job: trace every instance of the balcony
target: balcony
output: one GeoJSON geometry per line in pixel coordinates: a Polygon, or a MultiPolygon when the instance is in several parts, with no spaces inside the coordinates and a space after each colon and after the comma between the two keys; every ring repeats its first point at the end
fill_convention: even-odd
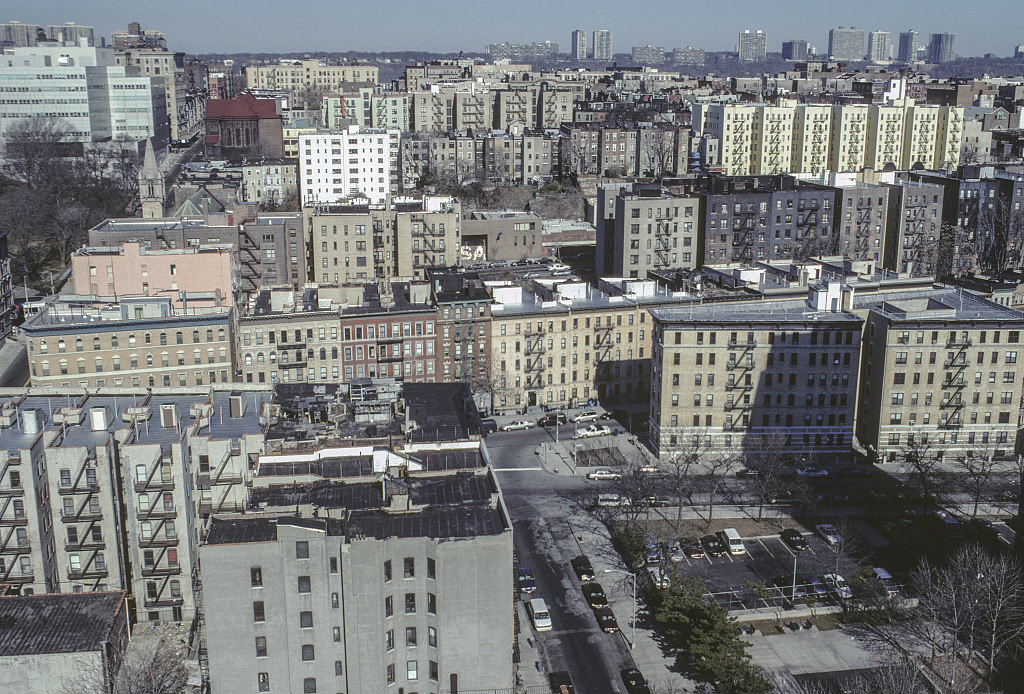
{"type": "Polygon", "coordinates": [[[757,341],[751,341],[741,342],[737,340],[730,340],[727,344],[729,349],[740,349],[757,348],[757,341]]]}
{"type": "Polygon", "coordinates": [[[955,348],[966,348],[972,346],[973,341],[969,338],[958,337],[949,339],[946,343],[946,347],[950,349],[955,348]]]}
{"type": "Polygon", "coordinates": [[[24,487],[5,487],[0,489],[0,496],[24,496],[24,487]]]}
{"type": "Polygon", "coordinates": [[[138,510],[138,518],[142,520],[155,519],[171,519],[176,518],[177,514],[176,510],[172,508],[169,509],[162,507],[145,510],[138,510]]]}
{"type": "Polygon", "coordinates": [[[79,485],[74,487],[61,485],[58,490],[59,495],[68,495],[92,493],[98,492],[99,488],[98,482],[94,482],[79,485]]]}
{"type": "Polygon", "coordinates": [[[71,523],[91,521],[100,521],[103,517],[102,512],[98,510],[93,511],[88,509],[69,514],[62,511],[61,516],[62,522],[71,523]]]}
{"type": "Polygon", "coordinates": [[[174,481],[145,480],[147,481],[136,481],[134,484],[134,490],[137,492],[152,491],[169,491],[174,489],[174,481]]]}
{"type": "Polygon", "coordinates": [[[82,580],[100,578],[104,578],[108,576],[108,572],[106,568],[99,568],[92,566],[75,569],[69,566],[67,574],[69,580],[82,580]]]}
{"type": "Polygon", "coordinates": [[[23,544],[13,543],[1,549],[4,554],[27,554],[31,553],[31,545],[27,543],[23,544]]]}
{"type": "Polygon", "coordinates": [[[385,344],[400,343],[405,339],[401,336],[392,336],[388,337],[384,336],[379,336],[376,340],[378,344],[385,344]]]}
{"type": "Polygon", "coordinates": [[[148,539],[140,538],[139,542],[139,546],[143,548],[166,547],[173,547],[178,545],[179,538],[175,537],[171,538],[161,537],[153,537],[148,539]]]}
{"type": "Polygon", "coordinates": [[[74,544],[70,542],[65,543],[65,550],[71,552],[98,550],[103,550],[105,547],[105,543],[101,541],[97,542],[89,540],[82,540],[74,544]]]}
{"type": "Polygon", "coordinates": [[[141,572],[144,577],[174,576],[181,575],[181,566],[154,566],[152,567],[142,567],[141,572]]]}
{"type": "Polygon", "coordinates": [[[143,601],[146,607],[172,607],[181,606],[185,603],[182,597],[152,597],[146,596],[143,601]]]}

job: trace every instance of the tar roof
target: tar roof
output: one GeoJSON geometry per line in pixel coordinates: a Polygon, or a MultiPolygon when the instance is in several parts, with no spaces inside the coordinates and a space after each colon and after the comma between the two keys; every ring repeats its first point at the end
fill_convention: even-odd
{"type": "Polygon", "coordinates": [[[115,621],[125,598],[124,592],[106,592],[102,593],[64,593],[0,598],[0,656],[82,652],[99,650],[103,642],[109,640],[115,627],[115,621]]]}
{"type": "Polygon", "coordinates": [[[226,518],[212,517],[205,542],[207,545],[275,542],[277,538],[277,526],[284,525],[307,528],[322,531],[326,530],[330,535],[341,535],[341,521],[313,518],[252,516],[245,518],[226,518]]]}
{"type": "Polygon", "coordinates": [[[403,393],[410,418],[417,424],[417,429],[410,434],[413,441],[438,441],[464,439],[473,434],[481,434],[481,426],[478,411],[474,405],[467,383],[406,383],[403,387],[403,393]]]}
{"type": "Polygon", "coordinates": [[[913,290],[854,296],[854,309],[871,309],[894,321],[906,320],[911,321],[946,320],[954,319],[960,321],[1003,321],[1024,322],[1024,313],[995,303],[968,291],[949,287],[931,289],[913,290]]]}
{"type": "Polygon", "coordinates": [[[430,508],[414,513],[392,513],[377,511],[363,511],[351,513],[345,532],[350,538],[360,536],[378,539],[416,537],[444,538],[469,537],[500,534],[506,529],[502,515],[497,509],[483,503],[462,506],[430,508]]]}
{"type": "Polygon", "coordinates": [[[650,312],[656,320],[667,323],[712,322],[733,323],[776,323],[782,321],[846,322],[862,320],[850,313],[813,310],[809,307],[805,299],[715,303],[678,307],[651,309],[650,312]]]}

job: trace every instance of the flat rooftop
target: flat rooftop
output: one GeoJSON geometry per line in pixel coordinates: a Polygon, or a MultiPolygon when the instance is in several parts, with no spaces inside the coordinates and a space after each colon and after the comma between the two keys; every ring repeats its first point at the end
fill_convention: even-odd
{"type": "Polygon", "coordinates": [[[966,290],[950,287],[942,287],[932,289],[889,292],[867,296],[854,295],[854,309],[868,309],[878,312],[893,321],[917,321],[940,320],[975,321],[1009,321],[1024,325],[1024,313],[1014,309],[995,303],[966,290]]]}
{"type": "Polygon", "coordinates": [[[739,301],[653,309],[650,312],[655,319],[664,323],[715,322],[727,323],[778,322],[799,322],[808,321],[833,323],[860,322],[860,318],[848,312],[833,312],[816,310],[809,307],[805,299],[786,300],[739,301]]]}
{"type": "Polygon", "coordinates": [[[94,593],[69,593],[6,597],[0,598],[0,656],[15,656],[98,651],[105,640],[110,640],[115,629],[115,622],[125,600],[125,592],[98,592],[94,593]]]}
{"type": "Polygon", "coordinates": [[[341,523],[335,520],[323,519],[312,519],[293,517],[277,517],[255,516],[244,518],[223,518],[214,516],[211,520],[204,545],[261,543],[277,541],[277,525],[287,525],[325,530],[332,535],[341,535],[341,523]]]}

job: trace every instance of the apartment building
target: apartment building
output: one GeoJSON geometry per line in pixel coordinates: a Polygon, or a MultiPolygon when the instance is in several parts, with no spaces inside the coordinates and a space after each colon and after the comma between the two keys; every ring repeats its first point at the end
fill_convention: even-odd
{"type": "Polygon", "coordinates": [[[832,115],[831,107],[827,105],[800,104],[795,108],[793,127],[793,145],[791,171],[816,174],[826,170],[829,165],[829,150],[831,137],[832,115]]]}
{"type": "Polygon", "coordinates": [[[737,48],[737,53],[739,61],[763,61],[766,57],[767,36],[764,31],[758,29],[753,31],[749,30],[745,30],[740,33],[738,37],[737,48]]]}
{"type": "Polygon", "coordinates": [[[336,92],[351,84],[364,83],[377,84],[379,80],[379,67],[371,65],[340,65],[328,64],[315,59],[305,59],[301,60],[281,59],[277,64],[246,66],[245,71],[246,82],[249,89],[275,90],[295,92],[305,89],[317,89],[327,92],[336,92]]]}
{"type": "Polygon", "coordinates": [[[857,429],[858,442],[880,460],[901,461],[910,451],[954,460],[972,451],[998,456],[1012,455],[1018,429],[1024,373],[1018,355],[1024,319],[1019,312],[951,287],[926,291],[914,291],[856,298],[853,309],[865,319],[857,429]]]}
{"type": "Polygon", "coordinates": [[[459,381],[468,383],[474,392],[480,392],[488,402],[478,403],[486,411],[491,409],[494,384],[490,382],[491,369],[488,361],[491,354],[491,343],[490,306],[493,300],[481,280],[469,280],[464,274],[431,272],[432,297],[437,309],[437,331],[439,338],[438,360],[440,365],[439,378],[445,381],[459,381]]]}
{"type": "Polygon", "coordinates": [[[427,268],[449,266],[458,258],[461,235],[461,205],[456,199],[445,196],[426,196],[421,198],[393,198],[383,204],[349,203],[305,207],[303,215],[311,242],[312,279],[326,283],[342,283],[375,278],[423,278],[427,268]]]}
{"type": "Polygon", "coordinates": [[[398,190],[399,134],[397,130],[362,129],[356,124],[341,131],[312,133],[299,135],[299,179],[303,204],[337,202],[351,198],[365,197],[372,203],[380,203],[398,190]]]}
{"type": "Polygon", "coordinates": [[[888,167],[899,167],[904,159],[904,134],[908,133],[913,137],[923,138],[925,126],[911,116],[908,121],[903,103],[899,104],[883,104],[875,105],[868,111],[866,165],[879,171],[888,167]]]}
{"type": "Polygon", "coordinates": [[[170,137],[172,141],[179,142],[187,141],[200,130],[204,120],[205,106],[205,96],[199,87],[190,84],[185,68],[185,53],[170,51],[163,47],[139,47],[118,49],[115,54],[116,64],[135,69],[140,74],[153,77],[154,82],[162,83],[166,97],[170,137]]]}
{"type": "Polygon", "coordinates": [[[888,192],[883,186],[860,182],[855,182],[838,186],[836,213],[834,225],[836,243],[834,247],[839,254],[858,260],[871,260],[881,264],[883,260],[889,216],[888,206],[889,200],[888,192]]]}
{"type": "Polygon", "coordinates": [[[242,197],[244,201],[258,204],[265,209],[291,204],[297,207],[299,199],[298,188],[298,158],[288,159],[265,160],[257,163],[247,163],[242,166],[242,197]]]}
{"type": "MultiPolygon", "coordinates": [[[[264,284],[290,283],[300,286],[308,280],[306,242],[302,229],[302,219],[299,213],[260,213],[255,205],[236,204],[231,213],[211,214],[198,218],[107,219],[89,230],[89,245],[96,247],[117,247],[136,239],[146,252],[179,249],[195,249],[205,245],[231,244],[238,268],[238,284],[242,298],[246,297],[264,284]]],[[[98,271],[97,294],[112,294],[104,270],[102,275],[98,271]]],[[[141,274],[141,266],[136,271],[141,274]]]]}
{"type": "Polygon", "coordinates": [[[250,474],[249,456],[263,451],[261,406],[271,398],[269,390],[241,393],[197,389],[169,392],[134,390],[88,394],[76,388],[51,391],[5,390],[0,408],[0,422],[6,422],[0,436],[0,485],[7,500],[0,514],[5,537],[0,554],[0,574],[18,593],[128,591],[134,598],[134,619],[141,621],[189,621],[194,612],[193,576],[198,566],[196,553],[204,514],[244,509],[247,498],[243,476],[250,474]]]}
{"type": "Polygon", "coordinates": [[[751,170],[767,174],[775,174],[788,173],[792,164],[793,141],[796,109],[786,105],[776,107],[764,107],[756,111],[753,124],[752,139],[756,144],[752,149],[751,170]]]}
{"type": "Polygon", "coordinates": [[[695,194],[676,193],[663,189],[660,184],[636,185],[631,188],[598,186],[598,209],[609,208],[614,204],[614,212],[610,220],[603,215],[598,219],[596,265],[598,275],[646,279],[649,271],[670,268],[694,269],[702,263],[704,255],[703,240],[701,232],[704,209],[701,198],[695,194]],[[614,203],[607,199],[614,197],[614,203]]]}
{"type": "MultiPolygon", "coordinates": [[[[514,681],[512,667],[513,606],[512,525],[493,479],[483,469],[424,477],[411,470],[400,479],[384,473],[378,482],[346,479],[329,483],[334,501],[324,501],[305,486],[287,485],[299,504],[317,503],[320,517],[260,513],[214,519],[201,549],[212,690],[216,691],[246,683],[255,691],[384,691],[393,686],[406,691],[476,690],[512,687],[514,681]]],[[[272,487],[264,494],[272,504],[286,495],[272,487]]]]}
{"type": "Polygon", "coordinates": [[[876,30],[868,33],[868,38],[866,59],[872,62],[879,63],[886,63],[892,60],[893,55],[892,46],[892,37],[891,32],[876,30]]]}
{"type": "Polygon", "coordinates": [[[691,294],[667,292],[649,280],[603,279],[599,289],[579,282],[560,283],[553,280],[534,280],[528,289],[511,283],[489,285],[494,302],[490,307],[491,327],[490,381],[493,385],[495,412],[523,412],[529,405],[578,406],[593,398],[600,398],[603,403],[641,403],[648,397],[650,372],[651,326],[648,308],[692,300],[691,294]]]}
{"type": "Polygon", "coordinates": [[[130,240],[113,247],[84,246],[73,253],[71,259],[73,293],[84,296],[165,296],[170,298],[172,306],[177,309],[185,308],[184,297],[189,296],[194,306],[231,306],[235,297],[235,258],[230,244],[216,244],[165,250],[146,248],[140,240],[130,240]]]}
{"type": "Polygon", "coordinates": [[[755,455],[767,445],[779,445],[789,455],[833,462],[848,454],[852,443],[863,319],[849,312],[850,294],[842,292],[839,282],[810,287],[808,299],[695,305],[653,309],[650,397],[650,425],[652,446],[659,457],[699,450],[737,456],[755,455]]]}
{"type": "Polygon", "coordinates": [[[942,233],[942,217],[945,189],[937,184],[896,179],[892,182],[884,184],[889,198],[887,216],[887,238],[885,244],[884,267],[903,273],[916,273],[933,276],[938,272],[938,251],[942,233]]]}
{"type": "MultiPolygon", "coordinates": [[[[234,374],[232,320],[233,310],[230,305],[200,308],[190,303],[186,294],[182,299],[183,308],[176,308],[168,296],[126,298],[65,296],[55,299],[21,327],[27,338],[29,368],[33,384],[47,388],[143,387],[209,385],[231,381],[234,374]]],[[[213,297],[201,294],[196,299],[210,301],[213,297]]]]}
{"type": "Polygon", "coordinates": [[[862,61],[865,56],[865,30],[854,27],[846,28],[842,26],[836,29],[831,29],[829,33],[829,45],[828,54],[831,59],[837,61],[862,61]]]}
{"type": "Polygon", "coordinates": [[[287,287],[265,287],[251,299],[248,308],[238,321],[240,380],[249,383],[336,383],[365,378],[394,378],[411,382],[438,380],[438,312],[430,301],[430,286],[424,283],[384,283],[340,287],[308,285],[300,291],[287,287]]]}
{"type": "Polygon", "coordinates": [[[592,52],[592,58],[595,60],[612,60],[613,56],[613,31],[601,29],[593,31],[592,52]]]}

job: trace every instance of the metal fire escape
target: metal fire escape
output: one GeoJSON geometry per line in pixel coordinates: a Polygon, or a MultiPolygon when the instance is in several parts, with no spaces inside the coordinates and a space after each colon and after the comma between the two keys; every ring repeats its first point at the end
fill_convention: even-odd
{"type": "Polygon", "coordinates": [[[95,450],[90,450],[89,456],[83,460],[72,483],[67,485],[62,483],[58,489],[63,505],[61,516],[62,522],[75,525],[79,532],[79,542],[75,545],[81,547],[83,552],[77,566],[68,565],[67,576],[69,580],[79,582],[90,582],[94,591],[108,574],[106,566],[97,566],[96,561],[96,554],[103,549],[103,543],[86,543],[86,538],[93,538],[96,530],[101,528],[102,514],[100,501],[98,497],[99,485],[96,476],[96,465],[95,450]],[[66,504],[65,499],[71,500],[71,505],[66,504]],[[71,513],[66,509],[70,505],[71,513]]]}
{"type": "Polygon", "coordinates": [[[672,228],[668,218],[657,219],[655,226],[655,261],[654,265],[655,269],[670,268],[669,262],[672,233],[672,228]]]}
{"type": "Polygon", "coordinates": [[[921,268],[921,262],[925,248],[927,224],[926,195],[911,195],[905,192],[904,201],[904,212],[902,241],[902,257],[897,261],[901,263],[900,272],[908,272],[912,267],[914,271],[930,272],[929,268],[921,268]]]}
{"type": "Polygon", "coordinates": [[[239,228],[239,260],[241,267],[240,277],[243,295],[247,295],[258,290],[261,285],[261,251],[259,241],[253,237],[248,225],[242,224],[239,228]]]}
{"type": "Polygon", "coordinates": [[[543,373],[545,368],[544,357],[545,352],[544,339],[544,332],[539,330],[528,329],[524,334],[524,370],[526,374],[526,389],[540,388],[543,384],[543,373]]]}
{"type": "Polygon", "coordinates": [[[970,363],[968,356],[968,351],[972,343],[966,331],[959,334],[952,332],[947,342],[947,357],[944,363],[945,374],[942,384],[942,400],[940,404],[940,428],[951,429],[962,427],[963,423],[965,378],[966,370],[970,363]]]}
{"type": "Polygon", "coordinates": [[[725,408],[732,418],[734,428],[744,428],[749,425],[750,414],[753,408],[752,392],[753,388],[754,354],[757,344],[750,335],[746,341],[739,340],[734,334],[727,344],[729,354],[726,366],[726,399],[725,408]]]}
{"type": "Polygon", "coordinates": [[[740,211],[734,213],[732,221],[732,261],[737,262],[753,262],[754,257],[753,250],[753,238],[756,215],[754,202],[740,203],[740,211]]]}
{"type": "MultiPolygon", "coordinates": [[[[27,537],[27,527],[28,523],[23,502],[19,505],[14,504],[16,500],[23,500],[25,489],[21,486],[0,488],[0,561],[0,583],[8,583],[18,586],[23,583],[30,583],[34,580],[32,574],[21,574],[20,557],[30,553],[31,547],[27,537]],[[25,538],[19,537],[17,532],[19,528],[25,529],[25,538]]],[[[8,472],[10,468],[20,466],[21,459],[13,456],[7,459],[0,474],[0,479],[9,479],[8,472]]]]}
{"type": "Polygon", "coordinates": [[[764,173],[778,173],[781,169],[783,164],[781,143],[782,139],[782,127],[781,118],[777,116],[771,116],[768,122],[767,145],[766,153],[767,155],[767,166],[762,168],[764,173]]]}
{"type": "Polygon", "coordinates": [[[867,207],[858,207],[856,211],[856,217],[854,229],[855,236],[853,252],[854,258],[859,260],[871,258],[871,247],[872,231],[871,220],[873,208],[869,206],[867,207]]]}

